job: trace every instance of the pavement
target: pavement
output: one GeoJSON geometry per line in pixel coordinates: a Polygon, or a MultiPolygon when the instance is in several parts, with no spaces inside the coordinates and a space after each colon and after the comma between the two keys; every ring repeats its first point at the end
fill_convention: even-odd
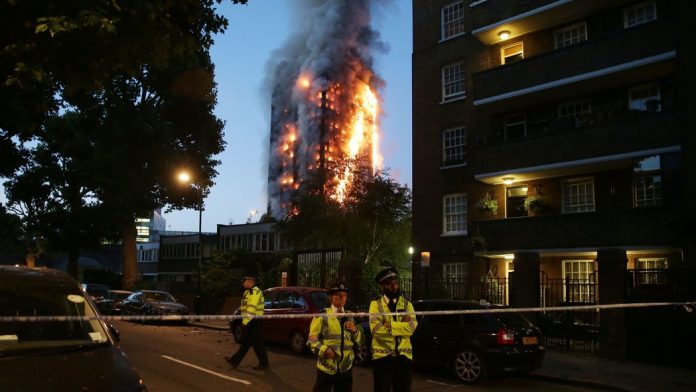
{"type": "MultiPolygon", "coordinates": [[[[620,391],[660,392],[664,391],[677,392],[696,391],[696,370],[687,368],[649,364],[619,359],[601,358],[595,355],[579,353],[570,353],[553,349],[547,350],[542,367],[532,372],[527,376],[543,380],[597,389],[620,391]]],[[[228,330],[228,320],[202,320],[200,321],[190,321],[190,325],[204,328],[220,330],[228,330]]]]}

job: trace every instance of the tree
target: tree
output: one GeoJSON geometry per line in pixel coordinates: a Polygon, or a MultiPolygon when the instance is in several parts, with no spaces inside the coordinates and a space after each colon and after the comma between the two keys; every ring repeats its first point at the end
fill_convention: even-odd
{"type": "MultiPolygon", "coordinates": [[[[22,143],[40,136],[48,120],[61,107],[79,114],[80,118],[96,120],[89,150],[95,151],[90,167],[89,187],[107,221],[116,223],[122,234],[124,246],[124,287],[130,287],[136,278],[134,218],[165,204],[181,209],[201,202],[196,192],[174,184],[174,171],[183,166],[197,169],[197,184],[206,187],[211,185],[218,162],[210,157],[222,151],[222,123],[212,113],[216,94],[209,54],[213,34],[223,33],[228,21],[216,13],[213,0],[165,2],[132,2],[125,4],[108,0],[95,0],[59,3],[9,2],[0,3],[0,69],[4,81],[0,85],[0,161],[0,174],[10,174],[21,165],[22,143]]],[[[76,204],[81,185],[72,190],[71,199],[76,204]]],[[[247,0],[231,0],[243,4],[247,0]]],[[[59,216],[54,208],[52,217],[59,216]]]]}
{"type": "MultiPolygon", "coordinates": [[[[55,113],[63,102],[75,103],[83,93],[98,90],[115,75],[136,75],[144,64],[165,68],[173,58],[196,51],[201,47],[210,48],[213,34],[223,33],[228,24],[226,18],[217,14],[213,5],[223,0],[188,0],[172,2],[119,2],[108,0],[82,0],[64,2],[8,1],[0,3],[0,100],[0,165],[0,174],[7,175],[20,165],[19,147],[13,138],[18,138],[20,142],[28,140],[39,130],[48,116],[55,113]]],[[[245,4],[248,0],[230,0],[236,4],[245,4]]]]}
{"type": "MultiPolygon", "coordinates": [[[[293,203],[293,210],[299,212],[284,221],[282,227],[295,249],[310,249],[343,248],[347,258],[357,260],[364,264],[380,264],[408,258],[407,250],[410,239],[411,195],[410,190],[389,177],[388,171],[380,171],[375,174],[369,173],[366,168],[353,169],[351,186],[349,187],[345,201],[341,203],[327,196],[322,192],[313,191],[296,194],[293,203]]],[[[320,189],[315,186],[308,189],[320,189]]]]}

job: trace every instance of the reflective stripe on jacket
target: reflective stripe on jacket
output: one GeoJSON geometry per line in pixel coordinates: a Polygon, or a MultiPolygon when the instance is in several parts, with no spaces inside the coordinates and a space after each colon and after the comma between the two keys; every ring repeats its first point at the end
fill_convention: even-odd
{"type": "MultiPolygon", "coordinates": [[[[355,335],[345,328],[341,331],[342,327],[339,318],[335,317],[315,317],[311,323],[307,345],[318,355],[317,368],[323,372],[331,375],[339,372],[344,373],[351,369],[354,361],[354,345],[360,345],[363,337],[360,326],[352,319],[357,329],[355,335]],[[332,360],[324,356],[325,352],[329,347],[337,354],[332,360]],[[343,343],[340,337],[343,335],[343,343]]],[[[326,308],[325,313],[330,314],[334,313],[332,308],[326,308]]]]}
{"type": "Polygon", "coordinates": [[[246,325],[253,319],[246,316],[263,315],[264,305],[264,299],[262,291],[258,287],[254,286],[252,289],[246,290],[244,292],[240,307],[240,312],[243,317],[242,324],[246,325]]]}
{"type": "Polygon", "coordinates": [[[370,314],[369,323],[372,336],[372,359],[379,359],[390,355],[394,356],[401,355],[413,360],[412,348],[410,338],[417,328],[417,321],[412,304],[401,295],[398,299],[396,309],[397,313],[405,312],[404,316],[389,316],[371,315],[373,314],[390,312],[387,302],[383,295],[378,298],[371,302],[369,310],[370,314]],[[404,320],[406,315],[411,316],[409,321],[404,320]],[[389,327],[385,326],[388,322],[389,327]]]}

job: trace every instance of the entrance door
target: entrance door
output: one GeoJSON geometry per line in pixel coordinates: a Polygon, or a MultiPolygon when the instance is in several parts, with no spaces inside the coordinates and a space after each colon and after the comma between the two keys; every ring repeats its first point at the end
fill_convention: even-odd
{"type": "Polygon", "coordinates": [[[508,218],[512,217],[516,217],[527,216],[527,212],[524,207],[524,202],[527,195],[528,186],[522,184],[521,186],[509,187],[506,192],[506,215],[508,218]]]}

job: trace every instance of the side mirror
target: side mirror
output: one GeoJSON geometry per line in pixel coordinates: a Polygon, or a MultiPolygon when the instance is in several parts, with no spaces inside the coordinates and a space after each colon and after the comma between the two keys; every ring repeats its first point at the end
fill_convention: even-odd
{"type": "Polygon", "coordinates": [[[112,324],[108,324],[108,328],[110,332],[114,338],[115,342],[118,343],[120,342],[120,333],[118,329],[112,324]]]}

